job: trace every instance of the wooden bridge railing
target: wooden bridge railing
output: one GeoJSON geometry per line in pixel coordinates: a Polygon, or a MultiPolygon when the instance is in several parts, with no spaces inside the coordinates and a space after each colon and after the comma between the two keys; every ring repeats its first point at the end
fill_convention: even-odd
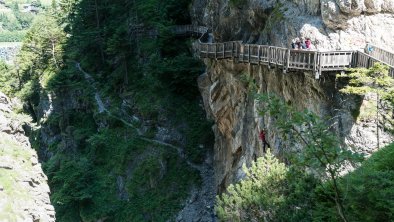
{"type": "Polygon", "coordinates": [[[387,50],[383,49],[371,44],[367,44],[367,45],[366,49],[371,48],[371,51],[366,50],[366,53],[371,56],[391,66],[394,66],[394,52],[391,52],[387,50]]]}
{"type": "Polygon", "coordinates": [[[303,70],[315,72],[317,79],[325,71],[342,71],[348,68],[353,68],[360,67],[369,68],[376,62],[384,63],[390,67],[389,75],[394,78],[394,54],[374,46],[374,50],[368,54],[358,51],[327,51],[293,50],[286,48],[265,45],[245,44],[240,41],[233,41],[221,43],[214,43],[210,42],[209,29],[202,26],[185,25],[183,26],[174,26],[173,31],[176,35],[196,35],[200,36],[197,46],[197,54],[200,58],[223,59],[233,59],[239,62],[244,62],[252,64],[264,64],[270,67],[274,66],[282,68],[284,72],[291,70],[303,70]]]}
{"type": "Polygon", "coordinates": [[[382,61],[378,59],[360,51],[358,51],[357,54],[355,63],[355,67],[360,67],[369,68],[373,66],[375,64],[373,63],[379,62],[384,64],[390,67],[389,72],[389,77],[390,75],[393,79],[394,77],[394,68],[393,66],[382,61]]]}

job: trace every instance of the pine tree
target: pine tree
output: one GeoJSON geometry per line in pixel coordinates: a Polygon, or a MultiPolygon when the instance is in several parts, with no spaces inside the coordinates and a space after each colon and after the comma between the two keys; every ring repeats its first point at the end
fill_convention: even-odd
{"type": "Polygon", "coordinates": [[[393,104],[394,81],[388,74],[389,72],[389,67],[386,65],[380,63],[376,63],[368,69],[365,68],[349,69],[350,73],[343,73],[336,76],[339,78],[350,78],[349,85],[339,91],[349,94],[364,95],[371,93],[376,94],[376,110],[377,108],[376,117],[376,126],[377,148],[380,148],[379,128],[380,122],[380,115],[383,104],[382,103],[382,99],[391,101],[393,104]]]}
{"type": "Polygon", "coordinates": [[[230,185],[222,195],[217,197],[217,203],[215,209],[219,217],[223,221],[272,221],[275,216],[275,213],[280,204],[284,201],[284,187],[287,171],[288,170],[284,163],[280,163],[278,159],[268,150],[267,154],[251,164],[251,168],[247,168],[244,164],[243,168],[246,177],[238,183],[234,185],[230,185]]]}
{"type": "Polygon", "coordinates": [[[261,115],[267,114],[275,119],[274,124],[277,131],[291,144],[301,146],[301,150],[290,150],[287,156],[295,170],[301,172],[308,172],[319,181],[326,181],[325,184],[321,183],[320,187],[327,192],[331,200],[335,203],[338,214],[342,221],[347,222],[348,220],[344,211],[343,192],[339,186],[339,180],[341,172],[346,164],[358,162],[362,160],[360,156],[349,149],[343,144],[340,141],[327,124],[326,121],[310,111],[306,110],[302,112],[297,111],[281,99],[274,95],[259,95],[258,99],[262,104],[261,115]]]}

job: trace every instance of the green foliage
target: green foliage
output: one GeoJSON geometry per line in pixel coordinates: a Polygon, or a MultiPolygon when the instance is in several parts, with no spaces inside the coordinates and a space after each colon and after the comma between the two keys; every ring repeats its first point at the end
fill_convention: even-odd
{"type": "Polygon", "coordinates": [[[14,69],[8,69],[7,74],[3,77],[4,79],[2,82],[9,84],[7,91],[17,91],[15,94],[25,101],[29,101],[34,106],[38,105],[41,90],[47,88],[47,84],[51,75],[58,71],[63,64],[62,59],[63,54],[62,45],[65,39],[65,35],[58,25],[54,17],[44,15],[39,17],[38,17],[26,35],[19,55],[17,57],[14,69]]]}
{"type": "Polygon", "coordinates": [[[229,1],[231,6],[241,8],[242,6],[247,4],[247,0],[231,0],[229,1]]]}
{"type": "MultiPolygon", "coordinates": [[[[272,200],[266,197],[261,200],[260,199],[255,203],[257,207],[251,207],[247,205],[245,209],[252,209],[247,218],[257,217],[256,221],[265,219],[283,221],[309,221],[316,216],[312,212],[319,212],[319,205],[314,201],[318,200],[317,196],[314,192],[321,191],[324,195],[323,200],[336,206],[337,211],[332,211],[338,220],[347,221],[344,209],[344,196],[343,191],[339,185],[340,174],[343,168],[346,164],[360,161],[361,157],[349,150],[341,144],[335,134],[332,133],[324,121],[314,114],[306,110],[301,112],[295,110],[278,97],[270,95],[259,95],[258,100],[262,103],[261,115],[269,115],[275,119],[274,123],[277,131],[286,139],[288,143],[294,146],[301,146],[301,148],[288,151],[287,154],[283,154],[282,158],[291,162],[291,166],[283,174],[281,178],[282,183],[271,185],[263,185],[268,187],[258,189],[257,194],[238,197],[234,194],[231,194],[234,198],[241,199],[236,202],[251,201],[256,197],[270,191],[274,193],[273,197],[280,198],[280,201],[272,200]]],[[[234,213],[224,211],[220,212],[225,216],[233,217],[234,213]]],[[[251,182],[258,184],[268,179],[256,179],[251,182]]]]}
{"type": "Polygon", "coordinates": [[[375,153],[356,170],[344,176],[340,174],[344,166],[360,161],[360,157],[343,147],[320,119],[308,111],[298,112],[276,97],[267,95],[258,97],[264,104],[263,111],[275,118],[276,129],[288,138],[288,142],[302,145],[301,149],[294,152],[289,151],[285,158],[292,164],[286,167],[277,161],[269,152],[264,158],[257,161],[275,160],[269,164],[260,164],[253,163],[251,169],[244,169],[247,176],[237,184],[229,186],[224,194],[218,198],[216,210],[220,218],[224,221],[232,220],[237,221],[347,221],[393,221],[394,200],[388,197],[394,196],[394,161],[394,143],[375,153]],[[274,169],[279,169],[279,176],[271,178],[267,177],[274,169]],[[275,167],[279,165],[284,167],[275,167]]]}
{"type": "MultiPolygon", "coordinates": [[[[389,115],[385,110],[392,110],[394,102],[393,98],[394,92],[394,79],[389,76],[389,67],[386,65],[380,63],[376,63],[368,69],[364,68],[353,69],[349,69],[350,73],[337,75],[337,78],[350,78],[349,83],[346,87],[340,90],[341,92],[351,94],[361,95],[365,95],[369,93],[372,93],[376,95],[376,103],[375,108],[376,118],[375,116],[376,123],[376,127],[377,147],[380,148],[380,138],[379,134],[380,116],[382,116],[387,119],[389,124],[390,124],[389,128],[394,128],[394,123],[389,115]],[[382,102],[382,99],[387,101],[382,102]]],[[[386,125],[381,128],[387,127],[386,125]]]]}
{"type": "Polygon", "coordinates": [[[343,89],[339,90],[344,93],[348,93],[360,95],[364,95],[371,92],[381,94],[379,95],[385,96],[389,90],[394,87],[394,81],[388,74],[389,66],[379,63],[375,63],[371,68],[367,69],[365,68],[349,69],[350,74],[345,74],[347,73],[337,75],[337,78],[350,78],[349,85],[343,89]]]}
{"type": "Polygon", "coordinates": [[[284,10],[288,10],[283,8],[283,4],[279,2],[277,2],[270,12],[266,22],[265,29],[269,32],[274,28],[277,23],[284,21],[285,17],[284,16],[284,10]]]}
{"type": "Polygon", "coordinates": [[[201,61],[198,60],[186,54],[180,54],[172,58],[160,59],[153,61],[152,65],[154,64],[150,71],[157,73],[158,77],[161,81],[167,85],[166,88],[170,89],[174,93],[182,95],[187,98],[191,98],[195,97],[198,93],[197,81],[197,77],[203,72],[201,61]]]}
{"type": "Polygon", "coordinates": [[[250,94],[255,95],[257,93],[258,87],[256,83],[256,80],[252,77],[247,74],[248,73],[243,73],[241,77],[241,81],[246,85],[246,87],[248,90],[250,94]]]}
{"type": "MultiPolygon", "coordinates": [[[[4,87],[11,82],[21,84],[21,88],[12,88],[24,102],[26,109],[42,127],[31,133],[31,143],[37,150],[51,153],[44,162],[44,169],[48,177],[58,221],[96,221],[104,218],[108,221],[169,221],[181,207],[191,188],[199,183],[199,173],[189,166],[173,147],[166,147],[150,142],[149,138],[155,137],[159,126],[173,126],[185,137],[178,141],[171,141],[172,145],[185,147],[184,152],[189,161],[199,163],[203,161],[206,149],[212,142],[211,124],[205,121],[205,115],[199,105],[199,94],[196,82],[197,77],[203,70],[203,64],[192,56],[190,41],[173,35],[170,31],[172,24],[190,24],[190,17],[185,9],[190,6],[190,0],[176,0],[164,1],[154,0],[144,1],[106,0],[102,1],[86,0],[62,0],[57,2],[61,10],[57,11],[49,8],[47,12],[36,17],[26,35],[14,69],[0,66],[7,74],[0,82],[4,87]],[[41,100],[47,97],[47,93],[51,93],[55,110],[45,119],[37,112],[41,100]],[[160,38],[149,38],[135,35],[132,27],[142,25],[147,29],[156,28],[160,33],[160,38]],[[110,113],[96,113],[95,92],[100,94],[110,113]],[[76,67],[76,62],[80,63],[84,70],[90,73],[95,82],[94,87],[76,67]],[[43,140],[42,134],[47,130],[56,135],[49,141],[43,140]],[[130,102],[129,108],[123,107],[125,101],[130,102]],[[143,125],[146,130],[135,130],[143,125]],[[138,121],[131,119],[138,116],[138,121]]],[[[22,26],[22,17],[17,15],[22,26]]]]}
{"type": "Polygon", "coordinates": [[[4,12],[0,14],[0,23],[2,24],[2,28],[9,31],[21,30],[22,28],[21,24],[19,22],[13,13],[4,13],[4,12]]]}
{"type": "Polygon", "coordinates": [[[296,111],[282,100],[276,96],[266,95],[261,95],[258,99],[264,103],[261,112],[262,115],[268,114],[276,119],[275,124],[278,130],[285,138],[289,138],[293,144],[302,144],[302,151],[290,156],[290,160],[299,171],[303,172],[308,170],[312,171],[314,176],[321,180],[326,181],[326,185],[322,189],[327,191],[330,197],[334,200],[338,210],[338,214],[343,221],[347,221],[343,206],[343,195],[338,184],[338,180],[341,172],[348,163],[356,163],[362,160],[361,156],[353,152],[345,146],[341,144],[336,135],[332,133],[326,123],[315,114],[307,110],[300,112],[296,111]]]}
{"type": "Polygon", "coordinates": [[[15,74],[12,68],[4,62],[2,61],[0,61],[0,91],[8,95],[12,95],[13,94],[18,90],[18,86],[19,84],[18,79],[14,77],[15,74]]]}
{"type": "MultiPolygon", "coordinates": [[[[393,162],[394,154],[394,143],[374,153],[369,159],[365,161],[361,167],[341,178],[340,183],[341,188],[346,192],[345,209],[349,218],[349,221],[392,221],[394,218],[394,200],[391,198],[394,194],[394,166],[393,162]]],[[[335,214],[327,213],[335,211],[335,206],[323,199],[320,199],[319,206],[319,211],[315,211],[315,215],[325,221],[332,221],[336,219],[335,214]]],[[[322,197],[322,192],[320,191],[317,193],[322,197]]]]}
{"type": "Polygon", "coordinates": [[[22,145],[15,141],[13,137],[6,133],[0,131],[0,155],[3,160],[2,164],[11,165],[14,169],[10,170],[3,167],[0,170],[0,185],[2,189],[0,196],[2,203],[0,214],[0,221],[16,221],[21,217],[20,209],[15,203],[19,203],[34,204],[29,192],[29,188],[18,182],[25,178],[25,173],[33,171],[32,166],[31,158],[34,153],[32,149],[27,149],[22,145]],[[15,161],[19,161],[18,166],[12,166],[15,161]]]}
{"type": "Polygon", "coordinates": [[[6,31],[8,30],[0,32],[0,42],[21,42],[25,36],[26,35],[26,31],[22,30],[23,31],[6,31]]]}
{"type": "Polygon", "coordinates": [[[10,10],[5,10],[0,13],[0,21],[2,29],[0,33],[0,42],[21,42],[26,34],[27,29],[29,29],[32,24],[36,14],[32,13],[25,13],[20,11],[18,4],[25,3],[31,3],[36,5],[40,7],[39,1],[6,1],[6,5],[12,9],[10,10]]]}
{"type": "Polygon", "coordinates": [[[79,214],[84,221],[90,221],[96,218],[107,217],[108,221],[142,221],[147,215],[155,221],[165,221],[164,217],[169,219],[178,208],[181,202],[188,194],[189,187],[198,181],[198,174],[181,161],[174,150],[167,150],[162,147],[152,147],[146,142],[140,140],[131,130],[119,127],[106,129],[94,134],[94,122],[87,121],[89,116],[72,115],[75,117],[68,118],[72,124],[70,135],[74,137],[77,144],[81,144],[84,148],[74,155],[72,159],[58,151],[63,149],[61,145],[57,146],[58,154],[45,164],[45,169],[49,177],[50,185],[54,193],[52,200],[55,205],[58,215],[58,221],[75,221],[79,214]],[[119,177],[126,178],[126,186],[122,192],[126,192],[127,198],[119,201],[117,192],[119,184],[115,183],[119,177]],[[85,120],[81,123],[81,118],[85,120]],[[166,206],[161,205],[165,202],[166,206]]]}
{"type": "Polygon", "coordinates": [[[35,14],[29,13],[23,13],[18,10],[13,10],[13,12],[18,21],[18,22],[20,25],[21,29],[28,29],[32,24],[34,20],[35,16],[35,14]]]}
{"type": "Polygon", "coordinates": [[[229,186],[224,194],[217,198],[217,205],[215,209],[219,217],[223,221],[253,221],[272,220],[276,217],[275,213],[280,205],[284,202],[284,186],[287,170],[286,166],[277,159],[268,151],[264,157],[258,159],[257,162],[253,162],[250,168],[243,167],[246,176],[239,184],[229,186]]]}

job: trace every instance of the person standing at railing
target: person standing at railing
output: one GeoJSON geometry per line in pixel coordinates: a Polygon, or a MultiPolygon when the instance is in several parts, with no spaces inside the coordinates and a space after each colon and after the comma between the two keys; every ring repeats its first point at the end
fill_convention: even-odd
{"type": "Polygon", "coordinates": [[[305,45],[306,45],[306,49],[310,50],[311,48],[311,42],[310,38],[306,38],[305,45]]]}
{"type": "Polygon", "coordinates": [[[373,50],[374,52],[374,47],[368,42],[367,41],[366,50],[367,54],[372,54],[373,50]]]}
{"type": "Polygon", "coordinates": [[[299,38],[295,38],[295,40],[294,38],[291,45],[292,47],[292,49],[297,50],[301,49],[301,42],[299,38]]]}
{"type": "Polygon", "coordinates": [[[304,38],[303,37],[301,38],[300,49],[307,49],[306,43],[304,38]]]}
{"type": "Polygon", "coordinates": [[[296,49],[296,45],[297,47],[296,42],[296,41],[297,40],[293,39],[291,45],[292,49],[296,49]]]}

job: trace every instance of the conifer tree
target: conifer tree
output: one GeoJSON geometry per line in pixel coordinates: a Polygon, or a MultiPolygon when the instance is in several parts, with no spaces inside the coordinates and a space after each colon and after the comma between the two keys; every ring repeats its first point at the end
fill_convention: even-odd
{"type": "Polygon", "coordinates": [[[394,81],[388,74],[389,70],[388,66],[380,63],[376,63],[368,69],[364,68],[349,69],[350,73],[343,73],[336,76],[339,78],[350,78],[349,84],[344,88],[339,91],[349,94],[364,95],[371,93],[376,94],[376,126],[377,148],[380,148],[379,128],[380,122],[380,115],[382,107],[383,107],[382,100],[391,100],[391,104],[393,102],[392,97],[394,90],[394,81]]]}

